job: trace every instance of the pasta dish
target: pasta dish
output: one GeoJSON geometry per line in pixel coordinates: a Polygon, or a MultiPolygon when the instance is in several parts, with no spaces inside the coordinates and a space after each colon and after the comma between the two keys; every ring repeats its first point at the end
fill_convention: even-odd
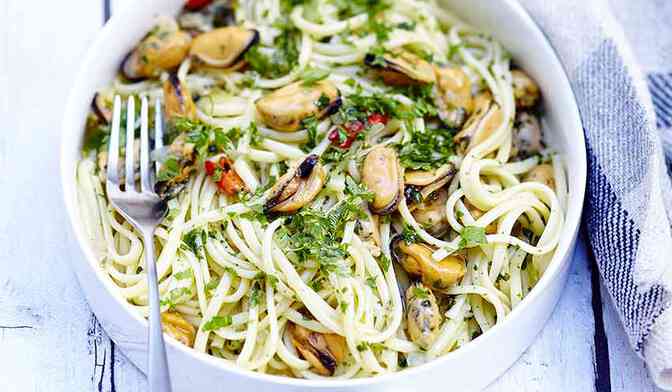
{"type": "Polygon", "coordinates": [[[359,378],[394,372],[426,362],[464,346],[505,319],[537,283],[551,260],[562,230],[567,188],[562,158],[546,147],[542,134],[541,89],[498,42],[452,15],[433,0],[189,0],[178,16],[162,16],[120,63],[118,76],[95,95],[86,126],[82,157],[76,172],[80,214],[101,269],[132,310],[148,315],[147,287],[141,237],[112,207],[104,192],[107,149],[114,96],[162,99],[165,140],[154,140],[153,159],[159,162],[156,190],[168,203],[168,213],[155,236],[164,333],[189,347],[253,371],[299,378],[359,378]]]}

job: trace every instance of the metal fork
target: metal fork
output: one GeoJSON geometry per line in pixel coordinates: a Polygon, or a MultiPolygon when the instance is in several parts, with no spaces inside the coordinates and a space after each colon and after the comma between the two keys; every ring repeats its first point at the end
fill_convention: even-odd
{"type": "MultiPolygon", "coordinates": [[[[118,170],[119,154],[119,137],[121,117],[121,98],[116,95],[114,102],[112,126],[109,143],[106,190],[109,200],[116,210],[142,234],[144,249],[145,266],[149,293],[149,334],[148,381],[151,392],[171,392],[169,372],[161,324],[159,291],[154,251],[154,233],[157,226],[166,214],[167,205],[154,191],[155,176],[150,167],[150,151],[148,131],[149,120],[147,97],[141,99],[140,126],[140,190],[136,189],[134,165],[135,113],[135,98],[129,97],[127,105],[127,113],[125,159],[125,181],[121,189],[118,170]]],[[[155,147],[159,149],[162,144],[162,111],[160,102],[157,98],[155,109],[155,147]]]]}

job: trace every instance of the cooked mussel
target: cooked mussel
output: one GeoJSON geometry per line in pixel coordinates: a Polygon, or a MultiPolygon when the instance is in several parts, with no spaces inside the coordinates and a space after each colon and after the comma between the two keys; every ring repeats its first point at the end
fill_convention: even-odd
{"type": "Polygon", "coordinates": [[[211,67],[224,68],[232,68],[239,64],[243,59],[245,54],[259,39],[259,32],[252,29],[248,29],[238,26],[228,26],[215,29],[199,35],[195,37],[191,46],[190,55],[199,62],[211,67]]]}
{"type": "Polygon", "coordinates": [[[536,116],[526,112],[520,112],[516,114],[513,131],[513,146],[511,155],[521,158],[525,158],[538,153],[543,149],[541,126],[536,116]]]}
{"type": "Polygon", "coordinates": [[[473,109],[473,100],[471,91],[472,87],[471,81],[465,72],[461,69],[457,67],[451,68],[448,67],[444,68],[435,67],[437,97],[436,101],[438,109],[439,116],[444,123],[453,128],[458,128],[462,126],[473,109]]]}
{"type": "Polygon", "coordinates": [[[475,99],[474,111],[465,124],[462,130],[454,136],[453,141],[458,147],[458,151],[465,153],[469,151],[492,135],[503,123],[504,116],[500,106],[494,101],[489,93],[481,93],[475,99]]]}
{"type": "Polygon", "coordinates": [[[340,92],[331,82],[324,80],[313,84],[307,85],[301,81],[288,85],[269,94],[256,101],[257,111],[265,124],[277,130],[288,132],[299,130],[304,119],[311,116],[315,116],[319,119],[336,112],[341,104],[340,92]]]}
{"type": "Polygon", "coordinates": [[[143,79],[156,77],[163,71],[171,70],[177,67],[183,60],[187,56],[191,42],[191,36],[187,33],[180,30],[176,22],[171,19],[164,19],[144,38],[136,48],[127,55],[121,65],[121,72],[124,77],[130,81],[135,81],[143,79]]]}
{"type": "Polygon", "coordinates": [[[437,236],[443,235],[449,228],[449,226],[446,214],[446,203],[449,196],[447,190],[442,188],[433,192],[420,203],[416,205],[412,212],[415,219],[422,227],[432,235],[437,236]]]}
{"type": "Polygon", "coordinates": [[[369,151],[363,163],[362,170],[362,182],[374,195],[373,199],[369,204],[372,213],[380,215],[384,215],[389,214],[395,211],[403,195],[403,181],[401,168],[396,150],[390,147],[382,146],[378,146],[369,151]]]}
{"type": "Polygon", "coordinates": [[[364,63],[373,68],[383,80],[385,84],[396,86],[406,86],[416,84],[424,84],[433,83],[435,80],[434,70],[431,64],[414,54],[404,50],[399,49],[384,54],[382,56],[369,53],[364,57],[364,63]]]}
{"type": "Polygon", "coordinates": [[[195,327],[191,324],[182,316],[176,312],[169,311],[161,313],[162,331],[188,347],[193,347],[196,332],[195,327]]]}
{"type": "Polygon", "coordinates": [[[99,93],[95,93],[94,97],[92,101],[91,106],[93,112],[101,123],[105,124],[109,124],[112,120],[112,112],[106,103],[104,97],[99,93]]]}
{"type": "Polygon", "coordinates": [[[163,88],[165,107],[165,114],[168,120],[178,117],[193,119],[196,115],[196,107],[188,88],[178,77],[176,73],[171,73],[167,79],[163,82],[163,88]]]}
{"type": "MultiPolygon", "coordinates": [[[[176,137],[168,147],[166,156],[176,160],[176,167],[170,169],[177,172],[167,180],[157,181],[155,186],[155,190],[162,198],[167,199],[174,197],[183,189],[190,176],[196,169],[196,154],[195,145],[187,140],[187,135],[184,133],[176,137]]],[[[162,162],[161,171],[165,170],[165,162],[162,162]]]]}
{"type": "Polygon", "coordinates": [[[314,154],[307,156],[296,168],[290,170],[278,180],[271,190],[270,195],[264,206],[265,212],[286,213],[293,212],[310,203],[317,195],[321,190],[325,182],[326,174],[324,169],[319,162],[319,157],[314,154]]]}
{"type": "Polygon", "coordinates": [[[452,254],[437,262],[433,260],[432,256],[434,249],[423,243],[414,243],[408,244],[399,235],[393,239],[391,244],[393,257],[398,261],[410,276],[416,277],[420,278],[425,285],[434,289],[445,289],[454,284],[464,276],[465,270],[465,264],[464,257],[458,254],[452,254]]]}
{"type": "Polygon", "coordinates": [[[554,190],[555,188],[555,182],[554,171],[552,165],[548,164],[540,164],[534,168],[530,171],[524,176],[523,181],[528,182],[537,182],[546,185],[554,190]]]}
{"type": "Polygon", "coordinates": [[[428,349],[434,341],[438,335],[442,317],[440,313],[436,298],[430,289],[426,287],[420,282],[416,282],[408,287],[405,297],[406,299],[406,327],[409,339],[415,343],[423,349],[428,349]]]}
{"type": "Polygon", "coordinates": [[[289,322],[288,329],[294,346],[304,359],[308,361],[312,366],[312,370],[317,373],[324,376],[332,376],[339,362],[344,361],[346,354],[346,343],[344,338],[336,334],[322,333],[311,331],[299,325],[289,322]]]}
{"type": "Polygon", "coordinates": [[[516,101],[516,105],[518,108],[527,109],[536,105],[540,98],[540,90],[537,84],[530,76],[520,69],[515,69],[511,71],[514,96],[516,101]]]}
{"type": "Polygon", "coordinates": [[[405,171],[405,186],[413,186],[420,190],[421,195],[423,199],[429,197],[432,193],[446,185],[453,177],[456,173],[455,166],[450,162],[435,169],[426,171],[418,170],[405,171]]]}

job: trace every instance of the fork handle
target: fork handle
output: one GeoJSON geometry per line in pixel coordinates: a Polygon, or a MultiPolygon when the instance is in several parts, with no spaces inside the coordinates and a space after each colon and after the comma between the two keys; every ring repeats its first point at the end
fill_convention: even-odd
{"type": "Polygon", "coordinates": [[[159,289],[154,251],[154,236],[153,229],[144,229],[143,233],[144,253],[149,295],[149,337],[148,376],[149,390],[152,392],[172,392],[170,378],[161,322],[159,289]]]}

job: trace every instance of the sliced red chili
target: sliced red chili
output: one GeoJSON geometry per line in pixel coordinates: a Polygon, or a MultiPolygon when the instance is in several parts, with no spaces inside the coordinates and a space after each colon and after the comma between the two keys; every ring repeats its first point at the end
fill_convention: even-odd
{"type": "Polygon", "coordinates": [[[186,8],[191,11],[195,11],[200,9],[208,5],[213,1],[211,0],[187,0],[185,7],[186,8]]]}
{"type": "Polygon", "coordinates": [[[213,175],[217,166],[214,162],[207,160],[204,162],[204,166],[206,174],[209,176],[213,175]]]}
{"type": "Polygon", "coordinates": [[[374,124],[381,124],[386,125],[388,121],[388,117],[387,116],[380,113],[374,113],[370,115],[369,115],[367,121],[368,119],[369,124],[373,125],[374,124]]]}
{"type": "Polygon", "coordinates": [[[351,134],[356,134],[363,130],[364,128],[364,124],[360,121],[353,121],[346,123],[344,126],[350,135],[351,134]]]}
{"type": "Polygon", "coordinates": [[[328,139],[335,145],[340,148],[349,148],[353,142],[354,138],[341,127],[337,127],[332,129],[328,135],[328,139]]]}

